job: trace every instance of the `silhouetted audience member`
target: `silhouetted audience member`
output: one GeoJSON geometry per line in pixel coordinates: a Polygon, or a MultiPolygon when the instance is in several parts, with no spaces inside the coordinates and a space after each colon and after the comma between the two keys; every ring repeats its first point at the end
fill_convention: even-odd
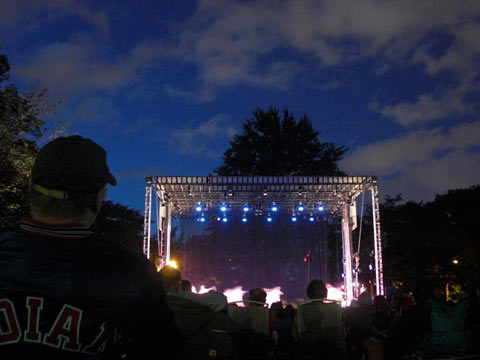
{"type": "Polygon", "coordinates": [[[141,254],[119,245],[122,239],[105,238],[91,230],[107,193],[107,184],[116,186],[116,178],[109,172],[104,148],[89,139],[75,135],[57,138],[43,146],[37,156],[31,172],[30,192],[31,218],[23,218],[19,231],[7,231],[0,234],[0,359],[85,359],[144,358],[161,347],[166,358],[173,358],[179,346],[180,334],[174,323],[173,313],[167,305],[166,295],[153,264],[141,254]]]}
{"type": "Polygon", "coordinates": [[[190,281],[185,279],[184,279],[180,281],[179,288],[179,292],[192,292],[192,285],[190,281]]]}
{"type": "Polygon", "coordinates": [[[291,331],[293,322],[295,315],[295,310],[291,304],[287,305],[284,309],[281,301],[272,304],[271,308],[275,313],[275,324],[274,331],[277,335],[275,348],[274,351],[274,356],[276,360],[292,359],[294,354],[294,339],[291,331]]]}
{"type": "Polygon", "coordinates": [[[221,293],[211,290],[204,294],[197,294],[190,291],[180,291],[181,283],[182,280],[180,271],[170,266],[165,266],[158,272],[161,278],[168,295],[180,297],[191,300],[208,307],[215,311],[226,311],[227,301],[226,297],[221,293]]]}
{"type": "Polygon", "coordinates": [[[400,317],[396,323],[393,329],[386,349],[388,358],[397,359],[401,359],[405,357],[413,356],[420,351],[422,339],[424,334],[432,331],[432,327],[430,318],[431,312],[430,300],[434,295],[434,288],[432,282],[426,279],[420,279],[414,287],[413,292],[414,305],[404,308],[400,317]]]}
{"type": "Polygon", "coordinates": [[[314,279],[309,283],[306,291],[309,302],[299,305],[294,320],[292,331],[296,344],[296,354],[300,356],[312,356],[316,359],[340,359],[343,355],[343,327],[342,310],[339,304],[327,299],[328,291],[325,282],[318,279],[314,279]]]}
{"type": "MultiPolygon", "coordinates": [[[[248,303],[247,301],[247,306],[266,306],[266,302],[267,294],[263,289],[259,288],[255,288],[251,290],[250,290],[248,294],[248,301],[252,301],[257,303],[248,303]]],[[[268,314],[269,312],[269,332],[271,335],[273,331],[275,326],[275,314],[274,310],[270,309],[269,308],[268,314]]]]}
{"type": "MultiPolygon", "coordinates": [[[[357,301],[353,302],[350,307],[346,308],[344,312],[345,316],[346,337],[347,353],[352,357],[361,357],[364,353],[369,360],[383,358],[383,336],[376,331],[374,324],[375,314],[376,310],[372,302],[372,296],[369,291],[365,291],[359,295],[357,301]]],[[[382,300],[378,297],[377,302],[382,300]]]]}

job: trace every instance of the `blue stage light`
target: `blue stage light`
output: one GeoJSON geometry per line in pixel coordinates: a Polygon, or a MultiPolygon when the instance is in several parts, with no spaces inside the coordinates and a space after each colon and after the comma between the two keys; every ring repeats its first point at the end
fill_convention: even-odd
{"type": "Polygon", "coordinates": [[[272,220],[273,220],[271,215],[269,213],[266,218],[267,223],[268,222],[272,222],[272,220]]]}
{"type": "Polygon", "coordinates": [[[317,207],[318,211],[324,211],[324,206],[322,205],[320,205],[317,207]]]}
{"type": "Polygon", "coordinates": [[[247,212],[251,209],[250,208],[248,205],[244,205],[243,207],[243,211],[246,212],[247,212]]]}
{"type": "Polygon", "coordinates": [[[297,210],[301,212],[303,212],[305,208],[304,207],[302,204],[300,204],[297,206],[297,210]]]}
{"type": "Polygon", "coordinates": [[[294,214],[291,218],[292,223],[293,222],[296,222],[297,220],[297,218],[294,214]]]}
{"type": "Polygon", "coordinates": [[[227,217],[223,217],[222,220],[224,223],[228,222],[228,218],[227,217]]]}
{"type": "Polygon", "coordinates": [[[276,206],[274,203],[271,207],[271,211],[273,212],[277,212],[278,210],[277,204],[276,206]]]}
{"type": "Polygon", "coordinates": [[[201,205],[199,204],[197,204],[195,209],[197,212],[201,212],[203,209],[201,205]]]}
{"type": "Polygon", "coordinates": [[[220,206],[220,211],[222,212],[226,212],[227,210],[227,206],[223,204],[223,205],[220,206]]]}
{"type": "Polygon", "coordinates": [[[309,217],[309,221],[312,222],[316,221],[315,220],[315,219],[311,214],[309,217]]]}
{"type": "Polygon", "coordinates": [[[206,219],[203,213],[202,213],[200,217],[199,216],[198,221],[203,222],[207,221],[206,220],[206,219]]]}
{"type": "Polygon", "coordinates": [[[245,216],[242,217],[242,222],[245,223],[248,221],[247,217],[245,216]]]}

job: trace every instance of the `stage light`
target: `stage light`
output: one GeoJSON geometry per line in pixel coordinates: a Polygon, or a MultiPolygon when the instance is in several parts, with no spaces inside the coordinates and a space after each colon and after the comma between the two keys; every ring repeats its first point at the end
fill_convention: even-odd
{"type": "Polygon", "coordinates": [[[250,206],[249,208],[248,204],[245,204],[243,207],[243,211],[246,212],[248,212],[250,210],[250,206]]]}
{"type": "Polygon", "coordinates": [[[310,222],[314,222],[315,220],[314,216],[312,215],[310,215],[308,219],[310,222]]]}
{"type": "Polygon", "coordinates": [[[272,220],[273,220],[271,215],[269,213],[266,218],[267,223],[268,222],[272,222],[272,220]]]}
{"type": "Polygon", "coordinates": [[[318,205],[317,210],[320,211],[324,211],[324,206],[322,205],[318,205]]]}
{"type": "Polygon", "coordinates": [[[303,212],[305,208],[303,204],[302,206],[301,202],[297,207],[297,209],[299,212],[303,212]]]}
{"type": "Polygon", "coordinates": [[[268,194],[267,189],[265,186],[263,189],[263,196],[267,196],[268,194]]]}
{"type": "Polygon", "coordinates": [[[249,220],[247,218],[246,215],[243,215],[242,218],[242,222],[245,223],[249,220]]]}
{"type": "Polygon", "coordinates": [[[278,206],[274,203],[272,203],[271,207],[271,211],[273,212],[277,212],[278,210],[278,206]]]}
{"type": "Polygon", "coordinates": [[[195,209],[197,212],[201,212],[203,209],[202,205],[200,203],[196,205],[195,209]]]}
{"type": "Polygon", "coordinates": [[[199,216],[198,221],[203,222],[207,221],[206,220],[206,219],[203,213],[202,213],[200,217],[199,216]]]}
{"type": "Polygon", "coordinates": [[[223,204],[220,206],[220,211],[222,212],[226,212],[227,210],[227,205],[223,204]]]}
{"type": "Polygon", "coordinates": [[[291,220],[292,222],[296,222],[297,220],[297,219],[296,215],[292,215],[291,220]]]}
{"type": "Polygon", "coordinates": [[[226,223],[227,221],[228,223],[228,217],[224,216],[222,219],[222,222],[226,223]]]}

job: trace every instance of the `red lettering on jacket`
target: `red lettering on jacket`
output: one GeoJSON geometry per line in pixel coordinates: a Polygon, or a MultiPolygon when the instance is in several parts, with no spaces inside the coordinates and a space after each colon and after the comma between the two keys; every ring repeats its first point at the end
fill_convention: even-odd
{"type": "Polygon", "coordinates": [[[58,348],[61,346],[63,350],[79,351],[81,346],[79,342],[79,337],[80,325],[82,314],[82,310],[65,304],[59,314],[48,334],[46,334],[43,343],[50,346],[58,348]]]}
{"type": "Polygon", "coordinates": [[[18,342],[21,337],[21,332],[20,328],[16,314],[14,304],[8,299],[0,299],[0,316],[4,317],[7,329],[7,330],[0,328],[0,345],[4,345],[18,342]]]}
{"type": "Polygon", "coordinates": [[[30,342],[34,342],[38,343],[41,342],[42,335],[39,329],[40,317],[40,313],[43,308],[43,298],[31,297],[26,297],[26,304],[28,311],[27,324],[27,328],[24,333],[24,341],[30,342]]]}

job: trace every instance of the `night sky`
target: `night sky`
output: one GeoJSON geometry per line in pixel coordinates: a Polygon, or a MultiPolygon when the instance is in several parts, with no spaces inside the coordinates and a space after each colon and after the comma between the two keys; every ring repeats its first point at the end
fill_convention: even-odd
{"type": "Polygon", "coordinates": [[[339,166],[350,175],[378,176],[380,196],[401,194],[405,200],[428,201],[450,189],[468,187],[480,182],[480,123],[479,110],[480,68],[480,0],[342,0],[232,1],[222,0],[178,1],[0,0],[0,43],[12,66],[11,80],[22,91],[47,88],[52,101],[61,100],[57,116],[45,118],[51,130],[57,122],[68,124],[67,134],[77,134],[91,138],[107,149],[110,168],[120,184],[109,191],[109,199],[143,211],[145,176],[168,175],[207,175],[222,162],[222,153],[254,109],[273,107],[290,110],[298,120],[305,112],[320,133],[320,139],[350,148],[339,166]]]}

